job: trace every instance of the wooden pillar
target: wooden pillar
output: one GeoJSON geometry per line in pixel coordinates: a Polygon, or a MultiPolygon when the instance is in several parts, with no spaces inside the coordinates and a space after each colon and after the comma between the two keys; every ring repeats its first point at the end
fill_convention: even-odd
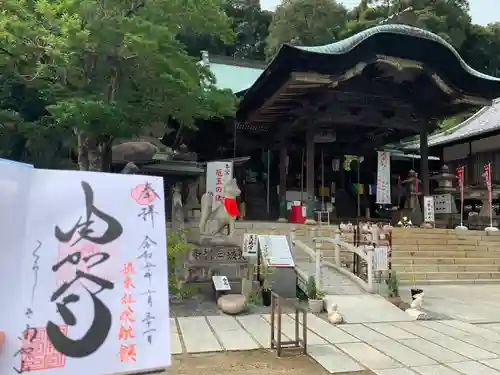
{"type": "Polygon", "coordinates": [[[306,138],[306,179],[307,201],[307,219],[305,223],[312,225],[316,223],[314,216],[314,207],[315,199],[314,201],[315,193],[314,185],[315,167],[315,148],[314,139],[315,133],[314,124],[310,123],[307,129],[306,138]]]}
{"type": "MultiPolygon", "coordinates": [[[[464,177],[465,179],[464,185],[472,185],[475,183],[474,180],[474,160],[472,152],[471,142],[469,142],[469,150],[466,163],[466,172],[464,177]]],[[[456,166],[459,167],[459,165],[456,166]]]]}
{"type": "Polygon", "coordinates": [[[429,169],[428,160],[429,156],[428,141],[428,134],[427,129],[420,132],[420,154],[421,158],[420,163],[421,169],[419,177],[422,181],[422,196],[430,196],[429,183],[429,169]]]}
{"type": "Polygon", "coordinates": [[[279,222],[287,222],[287,205],[286,201],[287,177],[287,146],[284,141],[281,145],[280,152],[279,175],[279,203],[280,207],[279,214],[279,222]]]}

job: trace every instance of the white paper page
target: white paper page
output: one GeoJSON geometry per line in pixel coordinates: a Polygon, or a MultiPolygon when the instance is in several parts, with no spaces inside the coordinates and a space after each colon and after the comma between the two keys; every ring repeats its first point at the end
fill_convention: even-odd
{"type": "Polygon", "coordinates": [[[0,159],[0,210],[1,214],[0,235],[2,242],[0,249],[0,297],[2,302],[0,308],[0,330],[5,332],[6,338],[4,347],[0,349],[0,375],[15,373],[12,367],[12,359],[16,352],[20,349],[21,341],[17,339],[23,329],[24,316],[21,309],[21,279],[20,274],[25,234],[26,215],[31,176],[32,170],[30,166],[19,163],[13,163],[0,159]]]}
{"type": "Polygon", "coordinates": [[[25,254],[22,265],[23,285],[23,310],[31,309],[32,313],[27,320],[29,326],[37,328],[36,337],[30,342],[35,330],[31,329],[22,344],[32,353],[22,355],[15,364],[44,375],[68,374],[75,375],[96,375],[145,370],[167,366],[171,364],[164,198],[162,177],[127,175],[72,171],[35,170],[29,202],[25,254]],[[26,255],[32,254],[34,243],[40,246],[36,273],[33,259],[26,255]],[[63,261],[70,258],[76,265],[63,261]],[[74,234],[69,233],[80,222],[74,234]],[[90,225],[85,227],[88,213],[90,225]],[[64,285],[68,286],[67,290],[60,290],[64,285]]]}

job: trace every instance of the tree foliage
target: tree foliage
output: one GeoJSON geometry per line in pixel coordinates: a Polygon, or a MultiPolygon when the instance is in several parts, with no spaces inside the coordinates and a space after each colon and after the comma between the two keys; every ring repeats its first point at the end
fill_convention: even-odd
{"type": "Polygon", "coordinates": [[[335,0],[283,0],[276,10],[269,28],[269,35],[266,41],[267,45],[266,52],[267,56],[271,58],[276,54],[283,43],[290,43],[300,45],[318,45],[331,43],[339,39],[340,32],[345,28],[347,9],[335,0]]]}
{"type": "Polygon", "coordinates": [[[188,54],[184,46],[177,38],[182,31],[207,32],[228,43],[232,37],[229,18],[222,10],[219,0],[188,1],[172,0],[111,0],[107,1],[79,0],[5,0],[0,18],[0,46],[2,71],[12,74],[22,84],[36,88],[46,100],[46,122],[61,129],[70,129],[78,139],[79,164],[81,169],[101,170],[104,154],[109,153],[112,142],[117,138],[127,138],[147,133],[154,127],[166,129],[169,119],[191,126],[196,119],[231,115],[235,109],[232,94],[218,92],[209,72],[188,54]]]}

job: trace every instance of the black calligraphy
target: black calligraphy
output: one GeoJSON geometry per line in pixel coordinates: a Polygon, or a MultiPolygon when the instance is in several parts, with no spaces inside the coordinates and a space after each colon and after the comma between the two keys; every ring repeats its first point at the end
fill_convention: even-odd
{"type": "Polygon", "coordinates": [[[36,287],[38,282],[38,278],[39,264],[40,257],[38,254],[39,249],[41,248],[42,244],[43,243],[38,240],[37,241],[37,245],[32,254],[34,261],[32,267],[33,272],[34,270],[34,282],[32,287],[31,300],[31,304],[33,305],[35,295],[36,287]]]}
{"type": "MultiPolygon", "coordinates": [[[[62,266],[78,266],[83,263],[85,271],[75,268],[75,275],[72,280],[64,282],[52,295],[50,300],[56,304],[57,311],[67,326],[77,326],[77,318],[69,306],[80,302],[80,295],[69,290],[77,281],[85,290],[92,301],[94,313],[92,321],[89,328],[81,338],[75,339],[68,337],[62,329],[50,320],[47,324],[47,335],[55,349],[59,352],[69,357],[78,358],[89,356],[102,346],[109,334],[112,323],[112,318],[110,310],[99,296],[102,292],[114,289],[115,284],[94,274],[94,268],[104,263],[110,259],[110,254],[97,248],[97,251],[87,256],[83,256],[81,251],[75,251],[64,258],[52,267],[52,271],[57,272],[62,266]]],[[[98,209],[94,202],[94,191],[88,182],[80,181],[84,192],[86,209],[85,220],[81,217],[70,231],[64,232],[56,225],[55,230],[55,236],[61,243],[68,243],[74,236],[77,232],[80,237],[73,242],[72,247],[82,240],[98,245],[106,245],[118,239],[123,234],[123,228],[120,222],[112,216],[98,209]],[[92,227],[95,222],[94,217],[99,219],[107,225],[106,230],[101,234],[97,234],[92,227]]]]}
{"type": "MultiPolygon", "coordinates": [[[[92,300],[94,308],[94,318],[90,327],[86,333],[81,339],[75,340],[68,338],[55,323],[49,321],[47,324],[47,334],[56,350],[70,357],[78,358],[85,357],[93,353],[103,344],[109,333],[111,326],[111,313],[109,309],[101,300],[97,295],[104,290],[110,290],[114,288],[114,284],[109,281],[80,270],[76,270],[75,278],[69,282],[65,282],[55,291],[51,297],[51,302],[58,300],[75,282],[79,281],[90,296],[92,300]],[[99,286],[101,288],[94,292],[90,291],[81,281],[87,280],[99,286]]],[[[109,254],[100,252],[86,257],[82,257],[80,252],[75,252],[62,260],[52,267],[53,272],[57,272],[59,268],[68,263],[74,265],[78,265],[82,259],[89,270],[109,259],[109,254]],[[89,262],[96,257],[100,257],[97,261],[89,262]]],[[[77,294],[72,293],[62,298],[62,302],[56,302],[57,310],[66,324],[72,326],[77,325],[77,319],[67,305],[79,302],[80,298],[77,294]]]]}
{"type": "Polygon", "coordinates": [[[123,227],[117,219],[97,209],[94,204],[94,193],[92,187],[87,182],[83,181],[81,183],[85,195],[86,215],[85,221],[82,222],[83,217],[81,216],[73,228],[67,232],[63,232],[57,225],[55,228],[55,236],[60,242],[67,243],[71,240],[77,231],[80,237],[70,246],[73,246],[83,239],[85,239],[93,243],[100,245],[108,244],[120,237],[123,231],[123,227]],[[92,214],[107,224],[107,230],[101,235],[93,235],[94,231],[91,227],[94,222],[92,219],[92,214]]]}
{"type": "MultiPolygon", "coordinates": [[[[31,370],[29,364],[26,364],[26,359],[29,359],[34,349],[33,342],[37,338],[38,330],[35,328],[30,328],[29,323],[23,333],[24,341],[22,337],[17,337],[22,343],[21,348],[14,355],[14,357],[21,355],[21,364],[19,369],[14,367],[14,369],[18,374],[31,370]],[[24,344],[25,341],[28,345],[26,348],[24,344]]],[[[38,282],[39,261],[40,259],[38,252],[42,246],[42,241],[36,240],[37,244],[32,253],[33,261],[32,268],[34,281],[32,285],[30,307],[26,308],[24,314],[28,320],[31,320],[33,316],[33,307],[36,289],[38,282]]]]}
{"type": "Polygon", "coordinates": [[[143,207],[142,206],[141,211],[138,215],[138,217],[142,218],[144,222],[149,220],[151,223],[152,227],[154,227],[154,216],[158,214],[159,213],[155,211],[154,206],[153,204],[149,204],[147,207],[143,207]]]}
{"type": "Polygon", "coordinates": [[[22,374],[22,373],[31,371],[31,369],[24,358],[29,359],[35,348],[31,345],[36,338],[38,334],[38,330],[27,325],[25,330],[23,332],[21,337],[17,337],[22,343],[26,342],[30,343],[28,347],[26,347],[22,344],[20,349],[14,353],[14,357],[21,356],[21,363],[20,368],[12,367],[18,374],[22,374]]]}

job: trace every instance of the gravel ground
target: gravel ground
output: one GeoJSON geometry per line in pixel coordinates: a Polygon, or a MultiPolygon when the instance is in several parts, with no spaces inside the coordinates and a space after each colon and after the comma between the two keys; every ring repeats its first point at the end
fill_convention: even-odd
{"type": "MultiPolygon", "coordinates": [[[[172,367],[162,374],[175,375],[282,375],[325,375],[329,373],[308,356],[297,354],[290,354],[277,358],[276,354],[272,352],[264,350],[257,350],[253,351],[248,351],[217,353],[175,355],[172,359],[172,367]]],[[[356,372],[342,373],[342,375],[373,375],[373,373],[366,371],[356,372]]]]}

